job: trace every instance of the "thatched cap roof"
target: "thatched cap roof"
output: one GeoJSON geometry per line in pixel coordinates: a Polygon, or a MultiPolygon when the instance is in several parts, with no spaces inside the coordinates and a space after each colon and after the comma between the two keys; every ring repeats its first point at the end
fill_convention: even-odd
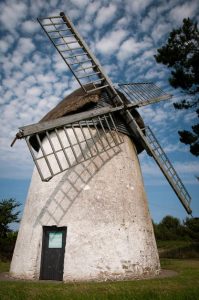
{"type": "MultiPolygon", "coordinates": [[[[96,107],[97,103],[103,98],[101,93],[102,91],[100,89],[88,95],[82,88],[80,88],[71,93],[71,94],[67,96],[60,102],[39,121],[40,122],[49,121],[55,119],[68,115],[75,113],[80,113],[78,112],[86,111],[87,109],[96,107]]],[[[136,120],[138,124],[141,128],[144,128],[144,123],[138,112],[134,109],[132,109],[131,112],[136,120]]],[[[39,151],[39,146],[37,140],[35,136],[30,137],[30,142],[33,147],[36,151],[39,151]]],[[[139,141],[135,140],[135,144],[138,152],[139,154],[143,149],[139,141]]],[[[118,124],[122,122],[125,125],[119,114],[117,113],[118,124]]],[[[124,95],[120,92],[119,93],[122,98],[124,102],[129,102],[128,101],[124,95]]],[[[45,134],[40,134],[41,141],[44,135],[45,134]]],[[[132,136],[133,140],[135,139],[132,136]]],[[[118,129],[120,132],[119,128],[118,129]]]]}
{"type": "Polygon", "coordinates": [[[67,96],[60,102],[49,112],[38,122],[42,122],[52,120],[61,117],[65,116],[72,113],[77,113],[83,110],[86,110],[90,105],[95,104],[99,101],[100,97],[100,90],[96,91],[92,94],[86,94],[82,88],[76,90],[69,95],[67,96]]]}

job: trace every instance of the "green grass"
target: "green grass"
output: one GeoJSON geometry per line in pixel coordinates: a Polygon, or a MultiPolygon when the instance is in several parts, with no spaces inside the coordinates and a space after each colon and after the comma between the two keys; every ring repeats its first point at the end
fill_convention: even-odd
{"type": "MultiPolygon", "coordinates": [[[[155,279],[134,281],[113,282],[95,283],[80,283],[68,284],[52,282],[36,282],[14,281],[4,281],[0,282],[0,300],[35,300],[42,300],[63,300],[67,299],[76,300],[74,299],[81,300],[89,299],[98,300],[132,300],[136,299],[143,300],[148,299],[153,300],[186,300],[194,300],[198,299],[199,291],[199,260],[184,260],[162,259],[162,268],[178,271],[178,275],[173,277],[155,279]]],[[[3,270],[7,268],[4,264],[3,270]]]]}
{"type": "Polygon", "coordinates": [[[6,262],[0,260],[0,273],[4,272],[8,272],[9,270],[10,264],[7,260],[6,262]]]}
{"type": "Polygon", "coordinates": [[[170,249],[182,247],[191,245],[193,243],[192,241],[180,240],[174,240],[160,241],[161,240],[157,241],[158,250],[159,248],[162,249],[170,249]]]}

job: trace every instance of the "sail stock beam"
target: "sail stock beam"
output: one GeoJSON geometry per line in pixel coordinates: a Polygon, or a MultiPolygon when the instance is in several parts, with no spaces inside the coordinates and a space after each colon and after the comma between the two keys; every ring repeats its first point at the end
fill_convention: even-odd
{"type": "Polygon", "coordinates": [[[106,106],[108,107],[104,107],[93,110],[83,112],[74,114],[74,115],[67,116],[52,120],[28,125],[19,128],[20,130],[17,134],[18,138],[23,138],[30,135],[37,133],[41,133],[44,131],[49,130],[53,130],[54,128],[58,128],[64,126],[69,125],[76,122],[82,121],[99,116],[101,116],[105,114],[112,113],[119,111],[123,109],[123,106],[116,107],[112,107],[106,106]]]}

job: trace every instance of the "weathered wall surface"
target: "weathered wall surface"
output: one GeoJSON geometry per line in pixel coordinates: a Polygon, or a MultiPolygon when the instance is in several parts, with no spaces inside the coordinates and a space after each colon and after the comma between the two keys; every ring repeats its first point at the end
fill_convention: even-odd
{"type": "Polygon", "coordinates": [[[125,143],[121,145],[122,151],[117,148],[112,149],[55,177],[49,182],[42,182],[36,169],[34,171],[27,199],[11,266],[11,274],[17,277],[33,279],[39,278],[42,240],[42,226],[67,226],[67,231],[64,266],[64,280],[98,280],[132,278],[156,274],[160,268],[158,255],[150,217],[139,164],[134,146],[128,137],[124,136],[125,143]]]}

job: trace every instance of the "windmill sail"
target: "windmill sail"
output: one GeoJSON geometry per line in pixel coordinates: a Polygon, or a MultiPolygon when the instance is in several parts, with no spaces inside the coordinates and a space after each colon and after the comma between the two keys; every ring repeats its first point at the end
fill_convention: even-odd
{"type": "Polygon", "coordinates": [[[171,186],[174,191],[187,212],[189,214],[193,213],[190,207],[191,198],[176,171],[163,150],[151,129],[149,127],[145,127],[145,128],[141,130],[140,128],[133,117],[132,117],[130,112],[128,110],[127,115],[128,113],[128,119],[131,120],[131,128],[135,127],[134,128],[134,131],[137,136],[141,139],[144,147],[150,156],[152,156],[158,165],[171,186]]]}
{"type": "Polygon", "coordinates": [[[191,201],[191,197],[185,187],[176,171],[166,155],[159,143],[152,130],[148,127],[145,128],[145,135],[149,145],[150,143],[150,149],[153,157],[160,168],[167,179],[169,183],[180,200],[185,209],[186,209],[187,213],[191,214],[191,210],[190,205],[191,201]]]}
{"type": "Polygon", "coordinates": [[[125,84],[118,84],[119,90],[120,91],[124,94],[129,101],[136,106],[139,107],[154,103],[164,100],[168,100],[173,96],[169,94],[167,94],[160,88],[153,83],[127,83],[125,84]]]}
{"type": "Polygon", "coordinates": [[[54,120],[21,127],[18,135],[26,140],[29,149],[42,181],[48,181],[56,175],[76,165],[108,151],[112,149],[117,152],[120,151],[118,146],[123,142],[122,136],[118,133],[112,112],[117,110],[117,108],[103,108],[91,111],[75,114],[71,116],[61,118],[54,120]],[[39,153],[34,150],[33,143],[38,145],[39,153]]]}
{"type": "Polygon", "coordinates": [[[62,12],[59,16],[55,16],[37,19],[43,29],[69,68],[84,91],[88,93],[91,92],[109,87],[115,95],[117,94],[109,78],[107,77],[97,59],[91,52],[89,48],[74,26],[70,19],[62,12]]]}

